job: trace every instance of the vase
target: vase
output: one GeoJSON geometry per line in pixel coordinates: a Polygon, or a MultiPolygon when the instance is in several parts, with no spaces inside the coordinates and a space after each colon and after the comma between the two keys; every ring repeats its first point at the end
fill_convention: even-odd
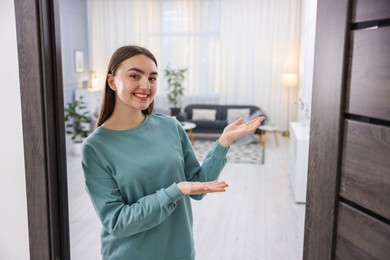
{"type": "Polygon", "coordinates": [[[171,116],[178,116],[176,115],[180,114],[181,110],[181,108],[177,107],[172,107],[170,108],[171,112],[171,116]]]}

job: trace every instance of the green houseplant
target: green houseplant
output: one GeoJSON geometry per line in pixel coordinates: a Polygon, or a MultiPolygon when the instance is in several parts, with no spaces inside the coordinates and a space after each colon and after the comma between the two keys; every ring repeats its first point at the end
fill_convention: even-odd
{"type": "Polygon", "coordinates": [[[88,111],[85,109],[87,108],[82,96],[78,100],[76,99],[68,103],[65,108],[66,133],[70,135],[72,140],[74,144],[81,144],[88,135],[90,131],[90,126],[89,124],[91,120],[88,115],[88,111]]]}
{"type": "Polygon", "coordinates": [[[171,110],[171,115],[174,116],[180,113],[180,109],[179,105],[185,89],[183,85],[183,83],[185,79],[185,74],[188,68],[175,70],[173,69],[168,68],[164,70],[165,76],[167,80],[167,85],[168,94],[167,92],[168,102],[172,105],[171,110]]]}

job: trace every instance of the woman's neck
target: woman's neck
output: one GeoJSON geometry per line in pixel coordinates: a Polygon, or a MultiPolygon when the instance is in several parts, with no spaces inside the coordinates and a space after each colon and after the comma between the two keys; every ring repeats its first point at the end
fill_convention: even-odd
{"type": "Polygon", "coordinates": [[[129,113],[125,113],[117,111],[114,110],[113,114],[102,124],[102,127],[107,128],[113,130],[126,130],[132,128],[134,128],[141,124],[145,119],[145,115],[140,110],[136,110],[129,113]]]}

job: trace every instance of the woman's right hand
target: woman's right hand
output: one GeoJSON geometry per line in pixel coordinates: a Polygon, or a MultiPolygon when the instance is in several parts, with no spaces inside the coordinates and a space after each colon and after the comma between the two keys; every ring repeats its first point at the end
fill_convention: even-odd
{"type": "Polygon", "coordinates": [[[189,195],[202,194],[218,192],[225,192],[225,189],[229,186],[226,182],[222,181],[212,181],[208,182],[181,182],[176,184],[183,195],[189,195]]]}

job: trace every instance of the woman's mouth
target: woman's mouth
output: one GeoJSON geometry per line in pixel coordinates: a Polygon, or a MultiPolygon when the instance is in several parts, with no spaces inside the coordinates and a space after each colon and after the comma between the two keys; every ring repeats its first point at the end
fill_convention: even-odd
{"type": "Polygon", "coordinates": [[[138,98],[143,99],[145,99],[149,97],[151,95],[144,93],[134,93],[133,95],[138,98]]]}

